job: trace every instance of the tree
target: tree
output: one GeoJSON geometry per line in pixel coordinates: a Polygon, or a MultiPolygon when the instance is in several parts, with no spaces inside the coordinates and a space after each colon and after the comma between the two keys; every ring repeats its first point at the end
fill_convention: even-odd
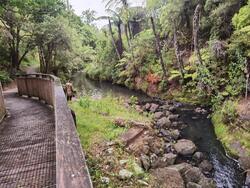
{"type": "Polygon", "coordinates": [[[120,58],[121,60],[121,56],[118,48],[116,44],[116,42],[112,28],[112,24],[111,21],[112,17],[108,16],[102,16],[96,19],[104,19],[108,20],[108,28],[110,35],[112,43],[113,46],[116,52],[116,54],[119,60],[120,58]]]}
{"type": "Polygon", "coordinates": [[[161,0],[154,1],[150,0],[152,1],[147,1],[147,6],[150,16],[150,20],[152,27],[153,32],[155,37],[156,48],[155,50],[157,54],[157,56],[160,62],[162,68],[163,74],[163,79],[166,79],[167,75],[166,65],[165,64],[163,60],[162,51],[162,47],[161,47],[159,35],[157,34],[155,21],[154,20],[154,15],[157,15],[157,13],[159,10],[160,4],[162,4],[161,0]]]}
{"type": "Polygon", "coordinates": [[[11,1],[7,1],[6,4],[1,5],[0,14],[0,20],[2,24],[2,28],[4,31],[4,37],[7,42],[11,60],[11,64],[10,69],[11,75],[14,75],[20,67],[21,63],[29,51],[31,50],[32,44],[33,26],[31,22],[31,10],[30,12],[31,7],[35,7],[33,3],[27,0],[28,1],[22,2],[13,0],[11,1]]]}
{"type": "Polygon", "coordinates": [[[202,60],[199,47],[199,36],[198,36],[200,24],[201,10],[202,7],[200,3],[196,6],[196,7],[193,18],[193,30],[194,50],[196,55],[198,59],[199,64],[203,64],[202,61],[202,60]]]}
{"type": "Polygon", "coordinates": [[[184,78],[184,65],[183,60],[181,56],[179,41],[178,36],[179,32],[177,31],[182,29],[181,28],[182,25],[187,22],[187,20],[183,14],[184,14],[185,2],[181,0],[176,0],[178,1],[172,0],[170,0],[162,7],[161,12],[161,19],[160,17],[161,24],[165,32],[170,33],[170,35],[172,35],[174,42],[175,53],[177,61],[177,66],[178,64],[179,71],[182,77],[183,80],[184,78]]]}
{"type": "Polygon", "coordinates": [[[84,23],[88,24],[92,24],[95,19],[96,12],[92,10],[88,9],[82,12],[82,16],[81,17],[84,23]]]}
{"type": "Polygon", "coordinates": [[[0,5],[0,21],[4,30],[4,37],[7,42],[11,60],[10,69],[11,74],[14,75],[20,69],[20,65],[26,56],[35,46],[33,38],[34,36],[34,31],[36,23],[41,23],[44,19],[45,15],[53,16],[57,14],[64,5],[60,0],[41,1],[37,1],[23,0],[25,1],[17,0],[10,0],[6,1],[0,5]]]}

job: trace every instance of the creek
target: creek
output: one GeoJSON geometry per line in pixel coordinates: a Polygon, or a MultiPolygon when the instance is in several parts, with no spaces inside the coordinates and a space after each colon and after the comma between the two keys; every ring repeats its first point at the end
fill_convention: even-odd
{"type": "MultiPolygon", "coordinates": [[[[180,116],[181,120],[188,125],[181,133],[183,138],[189,139],[193,141],[196,145],[199,151],[205,153],[209,161],[212,163],[214,168],[212,176],[215,181],[218,188],[239,188],[243,187],[244,178],[242,169],[240,169],[238,162],[226,155],[226,153],[220,141],[218,140],[214,131],[214,128],[210,118],[208,118],[208,113],[203,114],[195,112],[195,107],[190,105],[183,105],[183,104],[178,107],[177,112],[180,116]]],[[[139,100],[149,100],[151,98],[141,92],[130,90],[126,88],[121,86],[115,85],[109,82],[104,82],[94,81],[87,78],[85,76],[83,73],[77,73],[73,78],[73,82],[74,86],[77,90],[79,95],[85,95],[87,94],[95,98],[100,98],[104,96],[110,95],[116,97],[123,97],[128,99],[132,96],[136,96],[139,100]]]]}

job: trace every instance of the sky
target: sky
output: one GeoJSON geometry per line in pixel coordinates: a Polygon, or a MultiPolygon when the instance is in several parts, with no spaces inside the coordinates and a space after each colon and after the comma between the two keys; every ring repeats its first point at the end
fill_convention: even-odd
{"type": "MultiPolygon", "coordinates": [[[[69,0],[70,3],[76,14],[80,16],[83,11],[89,9],[96,11],[96,15],[97,17],[101,16],[106,15],[105,10],[105,3],[103,3],[103,0],[69,0]]],[[[145,1],[146,0],[130,0],[129,2],[131,6],[140,6],[144,5],[145,1]]],[[[107,24],[107,21],[103,20],[99,20],[98,22],[97,20],[95,24],[99,27],[99,28],[107,24]]]]}

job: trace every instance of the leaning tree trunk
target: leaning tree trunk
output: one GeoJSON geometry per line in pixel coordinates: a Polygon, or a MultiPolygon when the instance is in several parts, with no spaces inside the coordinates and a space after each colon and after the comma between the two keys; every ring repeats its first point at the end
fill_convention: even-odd
{"type": "Polygon", "coordinates": [[[181,74],[182,79],[184,79],[184,66],[183,59],[182,59],[179,47],[177,36],[177,31],[175,25],[174,27],[174,42],[175,54],[176,56],[179,69],[179,70],[181,74]]]}
{"type": "Polygon", "coordinates": [[[200,21],[201,7],[202,9],[201,4],[198,4],[196,7],[193,18],[193,35],[194,49],[195,55],[196,55],[198,59],[198,63],[201,64],[203,64],[201,56],[198,42],[199,40],[199,36],[198,36],[200,24],[200,21]]]}
{"type": "Polygon", "coordinates": [[[121,59],[121,57],[116,45],[115,39],[113,35],[111,22],[109,18],[108,20],[109,24],[109,30],[111,37],[112,43],[114,47],[119,60],[121,59]]]}
{"type": "Polygon", "coordinates": [[[167,76],[166,66],[165,66],[162,55],[160,43],[159,36],[157,34],[155,25],[153,17],[150,17],[151,22],[153,31],[155,37],[156,47],[157,57],[158,57],[162,68],[163,74],[163,78],[164,80],[167,76]]]}

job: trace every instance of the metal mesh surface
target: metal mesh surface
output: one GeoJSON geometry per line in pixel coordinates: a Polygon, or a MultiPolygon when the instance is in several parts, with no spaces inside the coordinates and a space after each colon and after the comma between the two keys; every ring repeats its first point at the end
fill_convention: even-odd
{"type": "Polygon", "coordinates": [[[56,169],[55,136],[54,119],[53,112],[50,108],[36,100],[19,97],[13,93],[9,93],[5,97],[7,108],[10,114],[10,117],[6,118],[2,124],[0,124],[0,188],[10,188],[23,187],[27,188],[32,187],[32,188],[47,187],[55,187],[56,169]]]}

